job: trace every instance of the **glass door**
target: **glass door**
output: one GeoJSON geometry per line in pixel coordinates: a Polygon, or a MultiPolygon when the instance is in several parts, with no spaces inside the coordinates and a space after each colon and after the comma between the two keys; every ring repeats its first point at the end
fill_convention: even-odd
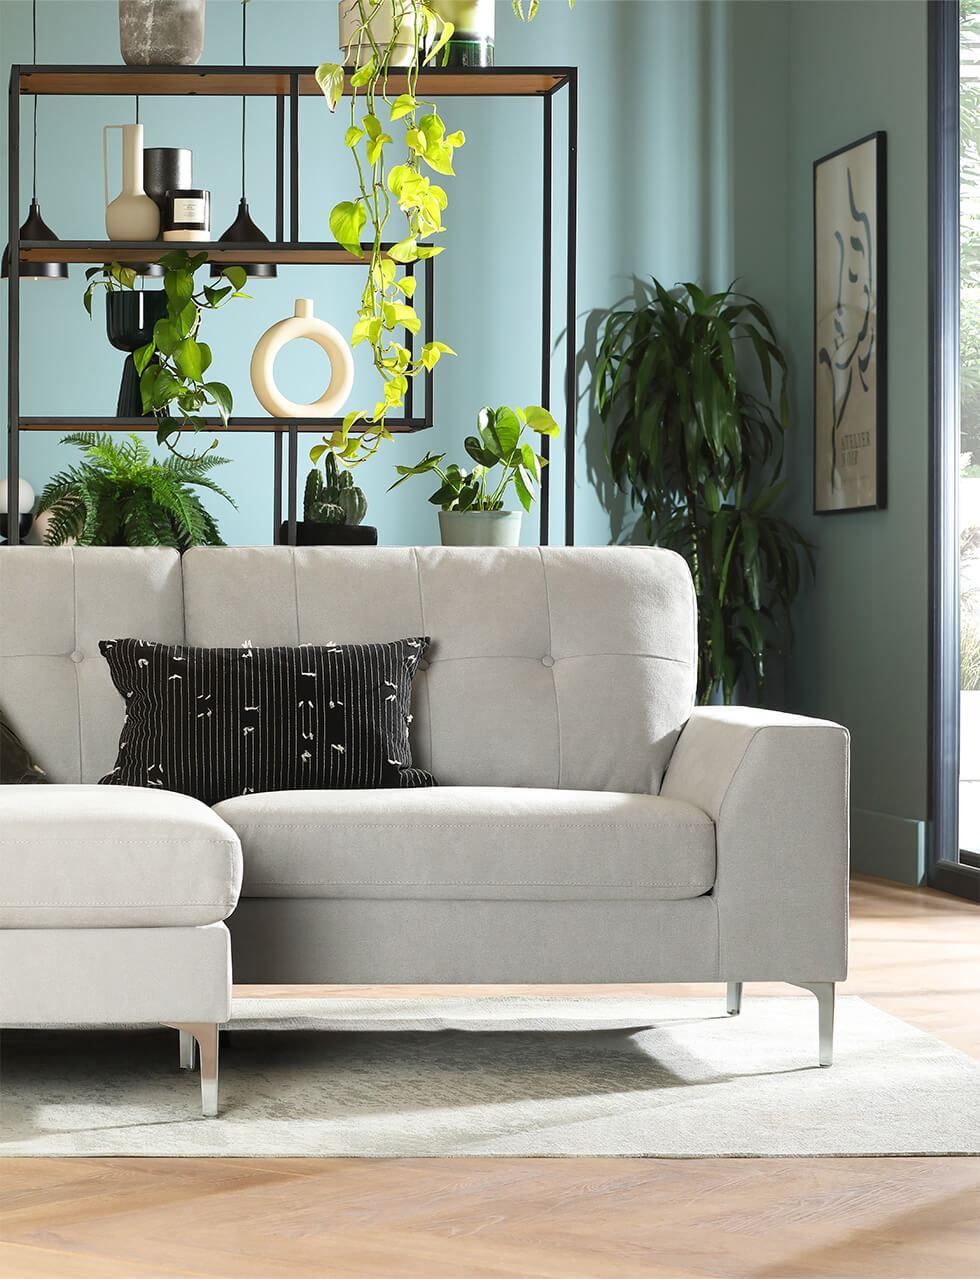
{"type": "Polygon", "coordinates": [[[960,409],[958,487],[959,669],[959,778],[958,793],[960,862],[980,867],[980,0],[961,0],[959,30],[959,296],[959,359],[960,409]]]}
{"type": "Polygon", "coordinates": [[[930,631],[931,732],[929,878],[931,885],[980,902],[980,0],[935,0],[929,6],[929,187],[931,486],[931,608],[930,631]]]}

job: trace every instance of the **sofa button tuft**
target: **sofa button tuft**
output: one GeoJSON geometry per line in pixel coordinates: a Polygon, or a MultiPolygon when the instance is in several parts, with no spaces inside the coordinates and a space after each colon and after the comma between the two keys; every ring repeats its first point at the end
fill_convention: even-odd
{"type": "Polygon", "coordinates": [[[554,666],[555,662],[554,658],[550,655],[546,655],[541,658],[542,665],[549,668],[554,666]]]}
{"type": "Polygon", "coordinates": [[[70,657],[71,661],[77,664],[81,663],[85,660],[84,655],[82,652],[77,649],[71,652],[70,657]]]}

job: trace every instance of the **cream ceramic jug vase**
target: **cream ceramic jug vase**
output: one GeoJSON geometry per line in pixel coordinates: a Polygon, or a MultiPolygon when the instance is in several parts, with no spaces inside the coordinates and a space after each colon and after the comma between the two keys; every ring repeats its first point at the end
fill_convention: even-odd
{"type": "Polygon", "coordinates": [[[104,186],[106,204],[105,223],[109,240],[151,241],[158,239],[160,227],[160,214],[158,206],[143,190],[143,126],[138,124],[104,126],[103,134],[104,186]],[[108,149],[108,132],[118,128],[122,134],[122,154],[123,168],[122,191],[109,203],[108,149]]]}

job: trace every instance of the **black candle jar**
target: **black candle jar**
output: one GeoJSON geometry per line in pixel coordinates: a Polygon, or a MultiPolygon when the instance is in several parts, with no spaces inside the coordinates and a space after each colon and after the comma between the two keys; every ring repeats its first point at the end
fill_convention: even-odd
{"type": "Polygon", "coordinates": [[[169,241],[210,241],[210,192],[204,189],[184,188],[166,191],[163,220],[163,239],[169,241]]]}

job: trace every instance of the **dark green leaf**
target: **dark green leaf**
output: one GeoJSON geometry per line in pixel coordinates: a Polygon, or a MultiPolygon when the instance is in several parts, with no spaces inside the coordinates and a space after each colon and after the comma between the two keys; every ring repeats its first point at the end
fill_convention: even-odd
{"type": "Polygon", "coordinates": [[[225,425],[232,412],[233,398],[230,389],[223,382],[206,382],[203,388],[214,402],[225,425]]]}

